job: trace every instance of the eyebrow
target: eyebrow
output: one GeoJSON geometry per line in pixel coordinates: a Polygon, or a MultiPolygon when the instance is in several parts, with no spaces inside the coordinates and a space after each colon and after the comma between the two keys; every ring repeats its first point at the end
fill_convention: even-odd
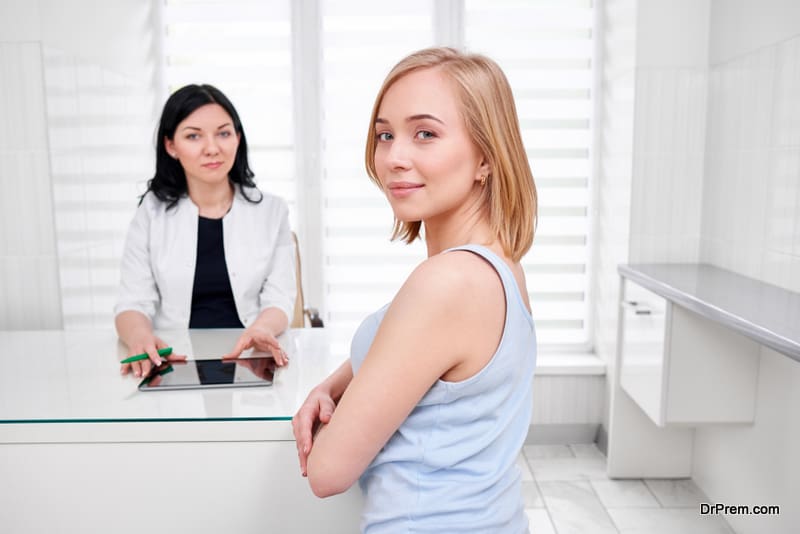
{"type": "MultiPolygon", "coordinates": [[[[418,115],[413,115],[406,118],[405,122],[411,122],[419,120],[428,119],[435,121],[443,125],[446,125],[443,121],[434,116],[430,114],[416,114],[418,115]]],[[[388,124],[388,120],[379,117],[374,121],[378,124],[388,124]]]]}
{"type": "MultiPolygon", "coordinates": [[[[186,129],[201,131],[201,128],[196,127],[192,126],[186,126],[181,130],[188,130],[186,129]]],[[[218,126],[217,130],[221,129],[225,127],[231,126],[231,122],[227,122],[223,124],[219,126],[218,126]]]]}

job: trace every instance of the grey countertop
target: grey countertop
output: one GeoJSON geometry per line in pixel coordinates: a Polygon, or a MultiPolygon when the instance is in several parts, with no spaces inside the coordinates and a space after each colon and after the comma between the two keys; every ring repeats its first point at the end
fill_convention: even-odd
{"type": "Polygon", "coordinates": [[[623,264],[618,266],[619,274],[672,302],[732,329],[800,362],[800,294],[707,264],[623,264]]]}

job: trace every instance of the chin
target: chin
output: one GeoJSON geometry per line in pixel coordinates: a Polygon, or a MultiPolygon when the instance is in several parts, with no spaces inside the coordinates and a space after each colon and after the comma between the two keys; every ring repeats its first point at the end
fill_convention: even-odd
{"type": "Polygon", "coordinates": [[[406,223],[417,222],[422,221],[423,217],[420,213],[409,210],[403,210],[393,209],[394,216],[398,221],[406,223]]]}

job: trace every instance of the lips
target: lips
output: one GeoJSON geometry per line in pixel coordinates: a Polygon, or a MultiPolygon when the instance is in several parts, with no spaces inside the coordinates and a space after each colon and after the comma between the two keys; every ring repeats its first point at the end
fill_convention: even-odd
{"type": "Polygon", "coordinates": [[[410,182],[393,182],[388,184],[388,188],[392,191],[412,190],[422,188],[423,184],[414,183],[410,182]]]}
{"type": "Polygon", "coordinates": [[[202,166],[209,169],[215,169],[219,168],[222,164],[222,162],[212,162],[204,164],[202,166]]]}
{"type": "Polygon", "coordinates": [[[396,198],[403,198],[408,196],[421,189],[425,186],[422,184],[407,182],[393,182],[388,184],[387,188],[392,196],[396,198]]]}

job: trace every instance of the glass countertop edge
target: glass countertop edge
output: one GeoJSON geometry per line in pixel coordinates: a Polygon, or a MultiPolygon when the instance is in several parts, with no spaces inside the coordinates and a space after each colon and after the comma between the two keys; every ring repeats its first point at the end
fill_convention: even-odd
{"type": "Polygon", "coordinates": [[[270,421],[289,422],[292,420],[292,416],[273,416],[271,417],[239,417],[217,418],[190,418],[186,417],[164,418],[114,418],[92,419],[32,419],[10,420],[0,420],[0,425],[23,424],[60,424],[67,423],[71,424],[78,423],[116,423],[161,423],[190,422],[194,423],[213,422],[266,422],[270,421]]]}

